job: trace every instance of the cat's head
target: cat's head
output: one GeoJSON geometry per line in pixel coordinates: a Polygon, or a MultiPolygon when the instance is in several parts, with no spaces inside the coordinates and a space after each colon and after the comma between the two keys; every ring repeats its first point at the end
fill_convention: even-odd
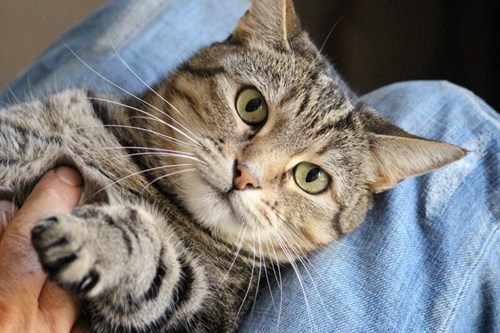
{"type": "Polygon", "coordinates": [[[255,0],[228,40],[203,49],[159,86],[159,91],[174,108],[151,94],[157,106],[162,106],[176,121],[163,118],[179,130],[172,130],[157,121],[150,125],[183,143],[171,144],[170,148],[190,154],[166,157],[164,162],[170,164],[191,164],[185,168],[195,170],[171,176],[167,181],[175,183],[175,192],[196,220],[221,238],[248,248],[254,246],[262,252],[281,258],[292,257],[315,249],[338,238],[361,223],[370,206],[373,193],[387,190],[405,178],[425,173],[463,157],[465,151],[455,146],[415,137],[388,123],[359,101],[313,44],[301,28],[290,0],[255,0]]]}

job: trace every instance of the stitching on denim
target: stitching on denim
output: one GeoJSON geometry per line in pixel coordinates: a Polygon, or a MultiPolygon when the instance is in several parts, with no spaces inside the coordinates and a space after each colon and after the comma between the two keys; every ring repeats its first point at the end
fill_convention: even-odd
{"type": "Polygon", "coordinates": [[[485,255],[490,247],[490,243],[492,243],[498,230],[500,229],[499,225],[495,225],[495,226],[481,249],[479,255],[469,271],[466,273],[464,281],[456,298],[453,302],[452,308],[449,314],[443,324],[441,329],[438,330],[438,332],[450,332],[451,322],[461,301],[466,290],[470,285],[470,281],[472,276],[474,272],[485,255]]]}

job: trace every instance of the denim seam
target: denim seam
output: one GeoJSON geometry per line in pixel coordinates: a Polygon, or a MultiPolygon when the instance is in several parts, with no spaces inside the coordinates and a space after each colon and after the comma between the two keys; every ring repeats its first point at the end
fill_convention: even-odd
{"type": "Polygon", "coordinates": [[[442,327],[438,332],[450,332],[451,322],[455,314],[461,300],[462,300],[463,296],[470,285],[470,280],[473,275],[474,271],[478,268],[479,264],[489,249],[490,244],[494,239],[495,235],[499,229],[499,225],[495,225],[494,229],[493,229],[480,251],[479,256],[465,276],[465,278],[461,288],[460,289],[454,302],[454,304],[442,327]]]}

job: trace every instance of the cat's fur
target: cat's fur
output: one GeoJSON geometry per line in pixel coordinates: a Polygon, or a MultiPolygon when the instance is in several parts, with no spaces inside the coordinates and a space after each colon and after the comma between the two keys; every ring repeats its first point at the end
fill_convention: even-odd
{"type": "Polygon", "coordinates": [[[21,203],[44,172],[58,165],[72,165],[80,171],[84,179],[84,193],[80,206],[71,214],[60,214],[38,223],[32,233],[32,240],[43,267],[51,279],[67,290],[85,299],[93,332],[231,332],[236,330],[254,295],[264,265],[286,262],[315,250],[345,234],[361,223],[370,206],[372,194],[388,189],[407,177],[421,174],[461,158],[466,152],[452,145],[417,138],[386,122],[358,100],[301,29],[290,0],[254,0],[250,9],[227,40],[204,49],[143,97],[144,101],[127,101],[127,107],[80,90],[62,92],[45,100],[15,106],[0,111],[0,194],[21,203]],[[244,87],[255,87],[263,96],[270,112],[262,126],[249,126],[242,121],[235,109],[236,96],[244,87]],[[304,192],[293,179],[294,166],[303,161],[319,165],[331,178],[327,190],[315,195],[304,192]]]}

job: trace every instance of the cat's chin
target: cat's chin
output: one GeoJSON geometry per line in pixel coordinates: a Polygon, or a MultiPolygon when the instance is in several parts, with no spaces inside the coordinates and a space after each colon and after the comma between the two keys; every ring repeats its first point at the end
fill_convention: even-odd
{"type": "Polygon", "coordinates": [[[243,222],[234,210],[230,200],[228,192],[223,192],[213,186],[208,182],[199,177],[191,177],[182,181],[183,193],[189,193],[189,195],[181,195],[181,198],[188,211],[196,218],[197,222],[223,236],[238,235],[242,228],[243,222]]]}

